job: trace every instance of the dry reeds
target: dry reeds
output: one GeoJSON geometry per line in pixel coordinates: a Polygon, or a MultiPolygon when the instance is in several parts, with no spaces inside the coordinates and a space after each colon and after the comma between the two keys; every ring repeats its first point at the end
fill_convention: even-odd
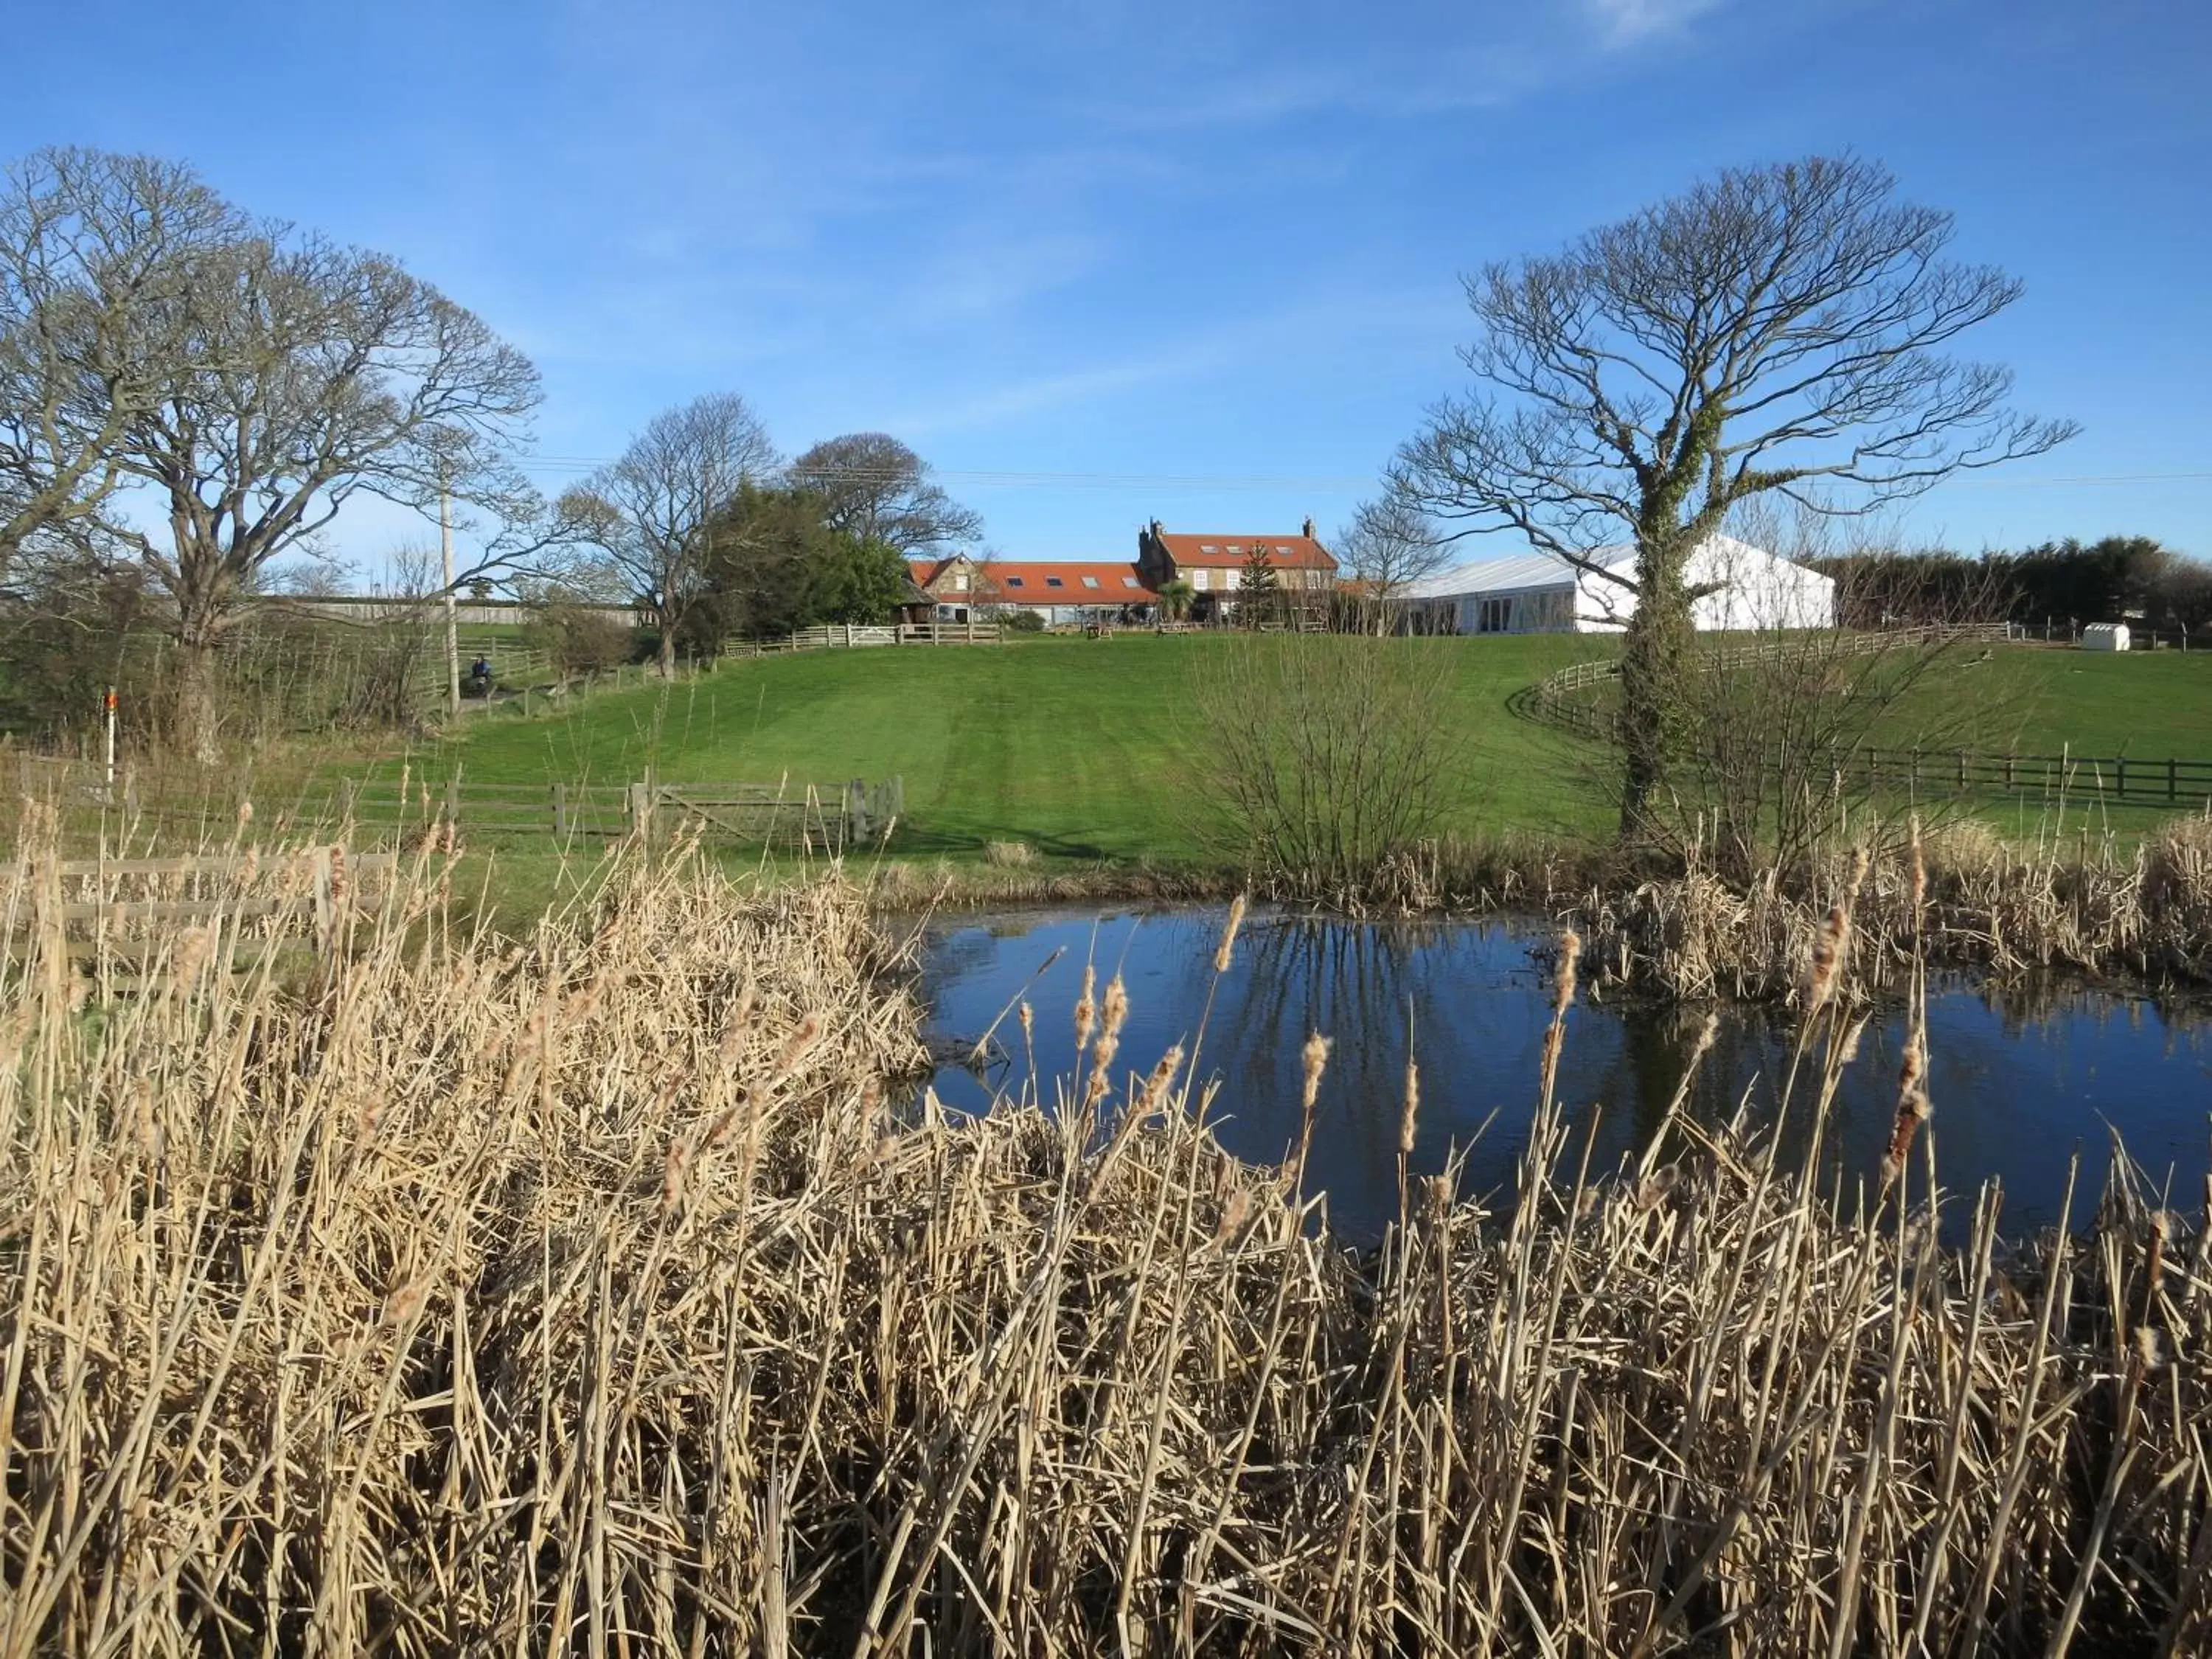
{"type": "Polygon", "coordinates": [[[2212,984],[2212,818],[2180,818],[2136,847],[2087,837],[2021,850],[1954,823],[1939,835],[1908,841],[1897,857],[1876,859],[1857,883],[1850,877],[1865,851],[1834,854],[1808,893],[1769,879],[1740,888],[1694,862],[1683,874],[1618,892],[1593,886],[1565,907],[1613,973],[1684,997],[1784,1000],[1814,1012],[1832,995],[1909,990],[1915,961],[1981,969],[2003,979],[2057,969],[2188,985],[2212,984]],[[1839,894],[1831,903],[1814,896],[1826,887],[1839,894]]]}
{"type": "MultiPolygon", "coordinates": [[[[441,861],[428,854],[341,951],[297,984],[220,964],[77,1000],[63,939],[34,933],[0,986],[9,1155],[0,1171],[0,1652],[786,1653],[1847,1653],[2204,1650],[2212,1528],[2204,1232],[2143,1202],[2119,1159],[2091,1235],[2001,1244],[1994,1193],[1975,1204],[1967,1250],[1939,1251],[1932,1228],[1835,1209],[1734,1136],[1707,1148],[1686,1122],[1665,1167],[1601,1184],[1553,1109],[1529,1134],[1520,1202],[1496,1220],[1431,1182],[1379,1252],[1356,1257],[1319,1231],[1288,1174],[1239,1165],[1213,1141],[1177,1049],[1142,1078],[1110,1075],[1127,994],[1109,983],[1096,1029],[1100,1114],[1010,1106],[975,1121],[890,1109],[889,1083],[921,1066],[915,1012],[855,894],[836,884],[753,895],[702,869],[624,865],[592,902],[512,945],[441,926],[441,861]]],[[[1325,1085],[1326,1042],[1304,1054],[1306,1114],[1325,1085]]],[[[15,915],[40,878],[27,866],[0,907],[15,915]]]]}

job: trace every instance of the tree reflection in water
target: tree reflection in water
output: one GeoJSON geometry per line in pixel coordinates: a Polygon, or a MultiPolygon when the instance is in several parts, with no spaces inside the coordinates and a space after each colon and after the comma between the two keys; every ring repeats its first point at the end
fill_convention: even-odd
{"type": "MultiPolygon", "coordinates": [[[[1122,1068],[1143,1071],[1170,1044],[1196,1042],[1196,1074],[1213,1089],[1209,1113],[1224,1145],[1255,1163],[1281,1160],[1298,1135],[1302,1045],[1316,1029],[1334,1042],[1318,1107],[1308,1187],[1327,1191],[1332,1219],[1349,1237],[1372,1237],[1396,1209],[1395,1144],[1409,1041],[1422,1068],[1423,1104],[1413,1170],[1436,1174],[1454,1146],[1466,1148],[1465,1194],[1509,1189],[1535,1102],[1549,990],[1548,927],[1528,921],[1358,921],[1256,912],[1246,923],[1231,969],[1216,988],[1212,962],[1224,915],[1218,908],[1047,913],[957,921],[933,936],[924,956],[923,982],[937,1036],[973,1038],[1059,949],[1065,954],[1030,985],[1040,1076],[1067,1075],[1073,1064],[1073,1012],[1086,959],[1127,978],[1133,1008],[1120,1048],[1122,1068]]],[[[2172,1168],[2179,1191],[2202,1190],[2212,1075],[2203,1009],[2047,984],[1998,996],[1956,982],[1939,987],[1930,1003],[1931,1086],[1939,1173],[1954,1190],[2003,1177],[2008,1226],[2033,1226],[2055,1212],[2068,1155],[2078,1141],[2096,1151],[2106,1119],[2124,1131],[2132,1153],[2156,1175],[2172,1168]]],[[[1595,1133],[1593,1169],[1608,1170],[1655,1133],[1694,1048],[1706,1011],[1584,999],[1570,1012],[1559,1093],[1578,1130],[1595,1133]]],[[[1786,1018],[1766,1009],[1723,1007],[1687,1107],[1704,1123],[1724,1121],[1748,1097],[1751,1121],[1765,1123],[1793,1039],[1786,1018]]],[[[1840,1094],[1826,1152],[1832,1172],[1850,1183],[1871,1175],[1891,1121],[1902,1033],[1898,1010],[1876,1011],[1840,1094]]],[[[946,1104],[973,1111],[1026,1087],[1029,1065],[1017,1037],[1014,1060],[981,1081],[948,1066],[934,1082],[946,1104]]],[[[1805,1124],[1783,1126],[1784,1158],[1801,1157],[1805,1124]]]]}

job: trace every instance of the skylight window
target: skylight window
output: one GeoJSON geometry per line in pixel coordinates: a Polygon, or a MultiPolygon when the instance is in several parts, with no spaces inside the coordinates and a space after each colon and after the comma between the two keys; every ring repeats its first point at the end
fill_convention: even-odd
{"type": "Polygon", "coordinates": [[[1201,553],[1205,555],[1213,555],[1218,550],[1214,544],[1201,544],[1200,549],[1201,553]]]}
{"type": "Polygon", "coordinates": [[[1059,588],[1065,586],[1063,579],[1057,576],[1048,576],[1044,579],[1048,587],[1059,588]]]}
{"type": "Polygon", "coordinates": [[[1084,587],[1095,589],[1100,587],[1100,583],[1097,576],[1086,575],[1081,578],[1084,587]]]}
{"type": "Polygon", "coordinates": [[[1022,588],[1025,584],[1024,578],[1018,576],[1006,576],[1005,581],[1006,586],[1012,588],[1022,588]]]}
{"type": "Polygon", "coordinates": [[[1126,575],[1121,578],[1122,585],[1128,588],[1137,588],[1140,586],[1139,580],[1134,575],[1126,575]]]}

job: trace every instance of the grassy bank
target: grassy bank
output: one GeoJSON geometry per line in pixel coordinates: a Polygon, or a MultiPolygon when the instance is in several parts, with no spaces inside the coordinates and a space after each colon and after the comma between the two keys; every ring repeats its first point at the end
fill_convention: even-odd
{"type": "MultiPolygon", "coordinates": [[[[1024,842],[1054,862],[1131,861],[1166,866],[1204,857],[1191,806],[1202,781],[1206,744],[1191,702],[1190,661],[1218,641],[1133,635],[1103,641],[1048,639],[995,647],[829,652],[726,664],[719,672],[672,686],[598,695],[543,718],[482,720],[425,763],[490,783],[664,777],[840,783],[853,777],[905,779],[909,854],[975,858],[992,842],[1024,842]]],[[[1905,746],[1922,726],[1955,731],[1959,709],[1987,711],[1975,728],[1981,745],[2023,752],[2212,757],[2212,653],[2116,655],[2005,647],[1961,653],[1891,716],[1884,740],[1905,746]]],[[[1434,714],[1464,739],[1445,803],[1453,834],[1557,837],[1602,834],[1610,816],[1589,783],[1597,757],[1583,743],[1515,717],[1507,704],[1515,693],[1567,664],[1611,650],[1609,641],[1573,635],[1455,640],[1449,695],[1434,714]]],[[[1978,802],[1977,814],[2009,835],[2030,835],[2059,818],[2052,802],[1978,802]]],[[[2159,820],[2160,811],[2134,807],[2095,814],[2098,824],[2132,835],[2159,820]]]]}
{"type": "MultiPolygon", "coordinates": [[[[1118,983],[1081,1012],[1088,1059],[1054,1112],[1016,1105],[975,1122],[896,1108],[899,1079],[921,1062],[915,1013],[853,893],[824,885],[750,896],[709,872],[623,864],[595,896],[508,948],[455,925],[447,869],[429,859],[370,907],[325,976],[222,975],[198,929],[167,941],[153,989],[116,995],[41,933],[0,986],[10,1155],[0,1166],[0,1638],[11,1651],[913,1652],[1260,1651],[1843,1652],[2201,1651],[2212,1504],[2202,1451],[2212,1309],[2202,1218],[2151,1210],[2117,1166],[2089,1236],[1999,1244],[1995,1194],[1975,1201],[1969,1250],[1940,1251],[1910,1142],[1901,1178],[1834,1211],[1765,1154],[1765,1100],[1736,1128],[1672,1120],[1645,1163],[1603,1181],[1547,1106],[1511,1194],[1485,1207],[1415,1176],[1389,1245],[1357,1259],[1336,1249],[1297,1195],[1301,1173],[1238,1165],[1204,1127],[1199,1055],[1121,1054],[1118,983]]],[[[1848,1048],[1836,1006],[1811,1030],[1790,1110],[1823,1115],[1848,1048]]],[[[1305,1076],[1307,1110],[1332,1086],[1318,1042],[1305,1076]]]]}
{"type": "MultiPolygon", "coordinates": [[[[824,652],[728,664],[715,674],[676,685],[594,697],[559,715],[475,725],[436,763],[457,759],[470,777],[503,783],[636,777],[650,767],[664,777],[826,781],[903,776],[913,852],[977,855],[989,842],[1026,842],[1049,859],[1173,863],[1200,856],[1189,803],[1206,745],[1191,706],[1189,661],[1218,641],[1184,636],[1127,635],[1103,641],[1052,639],[990,647],[824,652]]],[[[1510,696],[1564,663],[1608,649],[1603,641],[1555,637],[1470,641],[1455,665],[1450,706],[1436,713],[1466,732],[1468,760],[1450,785],[1455,820],[1564,831],[1599,823],[1578,787],[1581,751],[1507,712],[1510,696]]]]}

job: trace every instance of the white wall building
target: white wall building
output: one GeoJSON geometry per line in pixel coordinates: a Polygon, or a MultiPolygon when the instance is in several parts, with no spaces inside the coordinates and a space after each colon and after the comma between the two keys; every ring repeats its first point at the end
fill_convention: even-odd
{"type": "MultiPolygon", "coordinates": [[[[1595,549],[1587,556],[1599,569],[1584,569],[1552,554],[1533,554],[1470,562],[1424,579],[1401,599],[1408,627],[1417,631],[1462,634],[1619,631],[1634,611],[1638,597],[1633,588],[1601,572],[1614,572],[1633,583],[1635,548],[1625,545],[1595,549]]],[[[1690,586],[1712,588],[1692,603],[1694,625],[1700,630],[1830,627],[1836,623],[1835,585],[1830,577],[1731,538],[1717,535],[1700,545],[1688,559],[1686,574],[1690,586]]]]}

